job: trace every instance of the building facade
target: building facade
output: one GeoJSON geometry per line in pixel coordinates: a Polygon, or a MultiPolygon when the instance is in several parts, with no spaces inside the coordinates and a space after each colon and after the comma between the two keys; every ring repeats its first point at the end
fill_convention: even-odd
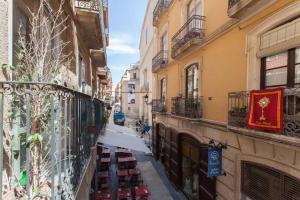
{"type": "MultiPolygon", "coordinates": [[[[8,72],[3,70],[1,74],[1,88],[6,87],[21,93],[7,93],[1,90],[1,107],[10,107],[11,103],[9,95],[17,95],[22,103],[26,102],[26,116],[15,119],[19,124],[12,127],[5,124],[8,117],[8,110],[1,110],[1,125],[1,153],[0,169],[2,173],[0,181],[0,199],[16,199],[17,191],[17,180],[27,173],[26,188],[26,197],[31,198],[35,189],[29,188],[34,181],[35,169],[31,169],[30,147],[23,147],[19,134],[16,130],[27,130],[26,141],[30,138],[33,128],[30,121],[34,115],[30,109],[30,104],[34,105],[36,96],[35,92],[39,91],[41,95],[45,92],[49,92],[49,96],[53,95],[51,119],[57,118],[56,125],[50,126],[48,137],[44,137],[44,142],[51,137],[54,142],[50,143],[52,168],[48,173],[47,186],[43,185],[40,189],[50,188],[47,192],[52,198],[77,199],[88,199],[92,179],[96,164],[95,138],[102,128],[103,121],[104,103],[98,98],[101,93],[99,81],[107,78],[98,74],[98,70],[106,70],[106,47],[108,43],[108,14],[107,1],[90,0],[86,1],[73,0],[65,1],[60,9],[61,1],[11,0],[0,0],[0,11],[1,19],[0,42],[1,46],[0,65],[7,66],[16,66],[21,64],[16,60],[19,40],[22,36],[29,40],[37,39],[43,42],[41,38],[46,37],[47,34],[34,38],[34,28],[39,28],[40,33],[54,29],[55,19],[64,22],[55,33],[49,44],[49,54],[45,55],[45,61],[42,65],[52,62],[46,59],[55,59],[55,55],[65,54],[69,65],[59,66],[60,73],[52,81],[44,82],[44,80],[30,79],[24,81],[20,78],[15,82],[4,83],[4,81],[16,81],[17,76],[13,68],[8,72]],[[85,141],[77,135],[83,130],[88,131],[88,125],[91,136],[85,141]],[[32,26],[34,16],[40,19],[39,24],[32,26]],[[56,130],[64,130],[55,136],[54,131],[58,125],[62,126],[56,130]],[[19,158],[13,158],[14,152],[19,152],[19,158]],[[59,120],[59,116],[65,116],[64,122],[59,120]],[[54,165],[61,168],[55,173],[54,165]],[[66,136],[67,132],[68,125],[71,133],[66,136]],[[23,126],[21,120],[29,122],[23,126]],[[60,15],[60,19],[56,18],[55,13],[60,15]],[[86,149],[79,151],[79,146],[86,149]],[[74,121],[67,124],[67,120],[74,121]],[[94,140],[89,144],[87,140],[94,140]],[[33,170],[33,175],[29,173],[33,170]],[[74,160],[70,159],[73,155],[74,160]],[[56,141],[58,145],[54,146],[56,141]]],[[[47,43],[40,43],[40,49],[44,49],[42,45],[47,45],[47,43]]]]}
{"type": "Polygon", "coordinates": [[[140,53],[140,66],[139,70],[140,78],[140,89],[141,95],[139,95],[139,102],[140,100],[139,109],[139,118],[142,119],[151,126],[152,124],[152,111],[151,113],[152,105],[152,99],[153,83],[152,64],[154,44],[155,39],[153,23],[153,10],[156,5],[156,1],[148,1],[148,3],[144,18],[144,20],[141,32],[139,49],[140,53]],[[146,102],[144,97],[147,95],[149,100],[146,102]]]}
{"type": "Polygon", "coordinates": [[[235,200],[261,199],[265,200],[274,199],[292,199],[299,196],[300,181],[300,156],[298,122],[298,84],[299,20],[300,2],[291,0],[261,0],[257,1],[247,0],[159,0],[153,12],[153,24],[156,30],[155,60],[152,64],[154,75],[153,108],[154,119],[153,130],[153,152],[156,158],[164,165],[166,173],[174,184],[190,199],[218,199],[235,200]],[[246,91],[273,88],[279,86],[284,88],[284,113],[284,131],[279,134],[274,132],[258,131],[247,128],[248,100],[250,94],[246,91]],[[216,177],[207,177],[208,153],[209,144],[214,143],[221,143],[228,147],[223,149],[222,164],[224,175],[216,177]]]}
{"type": "Polygon", "coordinates": [[[121,79],[120,84],[120,90],[121,90],[120,94],[121,98],[120,99],[121,111],[125,113],[126,117],[132,119],[138,119],[139,117],[139,98],[140,92],[139,94],[140,87],[139,89],[140,84],[139,73],[139,63],[135,63],[130,66],[125,72],[121,79]]]}

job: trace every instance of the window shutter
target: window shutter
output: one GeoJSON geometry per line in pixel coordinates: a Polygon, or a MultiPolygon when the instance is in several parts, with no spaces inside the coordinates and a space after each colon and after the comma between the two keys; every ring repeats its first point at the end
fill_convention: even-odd
{"type": "Polygon", "coordinates": [[[300,181],[287,175],[283,172],[277,171],[268,167],[259,165],[253,163],[247,162],[242,163],[242,192],[244,196],[252,199],[259,200],[295,200],[299,199],[300,195],[300,181]]]}

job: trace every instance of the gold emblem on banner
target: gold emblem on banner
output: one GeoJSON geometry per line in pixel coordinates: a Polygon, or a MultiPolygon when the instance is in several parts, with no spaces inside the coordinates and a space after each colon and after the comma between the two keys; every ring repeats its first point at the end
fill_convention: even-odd
{"type": "Polygon", "coordinates": [[[259,106],[262,108],[262,112],[260,117],[260,121],[266,121],[266,117],[264,115],[264,110],[270,103],[270,99],[265,96],[266,97],[261,98],[258,102],[259,106]]]}

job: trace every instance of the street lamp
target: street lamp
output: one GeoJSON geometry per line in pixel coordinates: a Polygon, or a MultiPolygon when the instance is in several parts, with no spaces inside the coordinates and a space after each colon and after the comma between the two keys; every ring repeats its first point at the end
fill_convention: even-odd
{"type": "Polygon", "coordinates": [[[144,100],[147,105],[148,101],[149,98],[147,94],[144,96],[144,100]]]}

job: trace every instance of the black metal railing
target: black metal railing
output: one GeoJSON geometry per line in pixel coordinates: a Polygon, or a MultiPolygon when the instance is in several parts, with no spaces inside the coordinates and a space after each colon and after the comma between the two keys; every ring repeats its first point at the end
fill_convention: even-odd
{"type": "Polygon", "coordinates": [[[241,1],[242,0],[228,0],[228,9],[232,8],[232,7],[241,1]]]}
{"type": "Polygon", "coordinates": [[[168,62],[168,51],[166,50],[160,50],[162,51],[158,52],[152,60],[152,71],[155,72],[158,68],[167,64],[168,62]]]}
{"type": "Polygon", "coordinates": [[[83,9],[91,10],[96,11],[100,11],[100,7],[99,0],[75,0],[75,7],[83,9]]]}
{"type": "Polygon", "coordinates": [[[173,37],[172,40],[172,55],[174,55],[179,48],[180,48],[189,42],[193,39],[197,39],[195,38],[201,39],[203,38],[205,34],[204,29],[204,24],[205,18],[204,16],[196,15],[191,16],[188,20],[173,37]]]}
{"type": "Polygon", "coordinates": [[[5,191],[14,195],[22,195],[22,193],[17,194],[20,188],[20,182],[17,177],[21,177],[25,173],[27,177],[22,183],[26,194],[31,198],[34,190],[34,178],[38,172],[40,179],[35,179],[39,184],[40,196],[44,196],[47,199],[73,199],[83,176],[91,154],[91,147],[95,146],[98,136],[104,124],[104,102],[82,93],[54,84],[43,83],[23,82],[0,82],[0,138],[8,142],[0,142],[0,171],[7,170],[3,164],[4,155],[16,155],[5,162],[10,163],[10,167],[14,166],[14,170],[8,174],[9,184],[4,179],[0,179],[0,187],[5,189],[4,185],[10,184],[11,191],[5,191]],[[38,148],[40,153],[33,149],[38,148]]]}
{"type": "Polygon", "coordinates": [[[192,98],[175,97],[173,98],[172,99],[172,114],[175,115],[189,118],[196,119],[202,118],[202,97],[192,98]]]}
{"type": "Polygon", "coordinates": [[[165,102],[160,99],[153,99],[152,102],[152,111],[155,112],[160,112],[162,113],[167,111],[166,106],[166,102],[165,102]]]}
{"type": "Polygon", "coordinates": [[[155,26],[160,14],[164,12],[168,7],[169,5],[169,0],[158,0],[158,1],[153,12],[153,25],[155,26]]]}
{"type": "MultiPolygon", "coordinates": [[[[300,88],[290,88],[284,90],[284,130],[282,134],[289,136],[296,137],[300,137],[300,88]]],[[[229,107],[228,110],[228,125],[230,126],[243,128],[247,128],[247,122],[249,99],[249,92],[245,91],[239,92],[232,92],[228,94],[229,107]]],[[[265,132],[270,132],[269,130],[265,132]]]]}

